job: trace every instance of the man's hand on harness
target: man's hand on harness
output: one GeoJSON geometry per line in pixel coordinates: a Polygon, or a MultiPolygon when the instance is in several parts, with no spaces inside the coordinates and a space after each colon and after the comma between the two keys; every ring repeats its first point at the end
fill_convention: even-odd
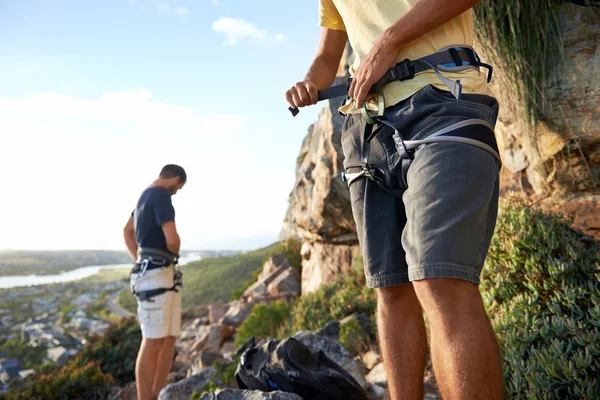
{"type": "Polygon", "coordinates": [[[286,92],[285,96],[288,103],[291,107],[296,108],[313,105],[318,102],[317,86],[310,80],[305,80],[297,83],[286,92]]]}
{"type": "Polygon", "coordinates": [[[398,47],[392,40],[387,30],[380,36],[371,49],[367,56],[361,63],[354,76],[348,92],[350,98],[354,99],[357,107],[361,107],[368,95],[370,90],[395,63],[398,52],[398,47]]]}

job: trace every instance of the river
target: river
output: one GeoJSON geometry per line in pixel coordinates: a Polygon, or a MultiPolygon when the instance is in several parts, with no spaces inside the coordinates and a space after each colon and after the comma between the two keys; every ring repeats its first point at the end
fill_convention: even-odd
{"type": "MultiPolygon", "coordinates": [[[[97,274],[100,270],[107,269],[128,269],[132,268],[132,264],[115,264],[113,265],[102,265],[81,267],[70,271],[52,275],[37,275],[15,276],[0,276],[0,289],[29,286],[42,285],[72,281],[88,277],[97,274]]],[[[191,262],[197,261],[203,258],[198,254],[192,253],[187,256],[179,258],[179,265],[181,266],[191,262]]]]}

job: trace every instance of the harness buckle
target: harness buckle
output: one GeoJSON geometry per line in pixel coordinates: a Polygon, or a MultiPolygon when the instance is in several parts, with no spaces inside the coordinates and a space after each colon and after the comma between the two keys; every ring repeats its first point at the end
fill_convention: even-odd
{"type": "Polygon", "coordinates": [[[393,68],[391,70],[396,77],[395,80],[405,81],[405,80],[414,78],[415,74],[414,64],[411,60],[407,58],[399,63],[393,68]]]}
{"type": "Polygon", "coordinates": [[[147,269],[149,264],[149,260],[147,259],[143,259],[140,264],[141,264],[141,268],[140,270],[139,277],[141,277],[145,275],[147,269]]]}

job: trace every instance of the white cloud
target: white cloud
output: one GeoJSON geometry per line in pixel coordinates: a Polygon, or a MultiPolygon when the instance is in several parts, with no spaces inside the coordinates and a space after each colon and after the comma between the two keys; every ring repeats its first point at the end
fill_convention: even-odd
{"type": "Polygon", "coordinates": [[[160,11],[168,11],[170,7],[169,6],[167,3],[160,3],[157,5],[157,9],[160,11]]]}
{"type": "Polygon", "coordinates": [[[225,34],[227,38],[225,43],[229,45],[234,45],[243,40],[247,40],[251,43],[260,44],[266,44],[274,40],[281,41],[285,40],[285,36],[281,33],[273,34],[269,33],[266,29],[261,29],[249,22],[244,20],[227,17],[220,18],[212,24],[212,28],[215,32],[225,34]]]}
{"type": "Polygon", "coordinates": [[[184,7],[178,7],[176,10],[176,14],[181,15],[188,15],[190,13],[188,8],[184,7]]]}
{"type": "Polygon", "coordinates": [[[219,0],[211,0],[211,3],[216,6],[220,4],[219,0]]]}

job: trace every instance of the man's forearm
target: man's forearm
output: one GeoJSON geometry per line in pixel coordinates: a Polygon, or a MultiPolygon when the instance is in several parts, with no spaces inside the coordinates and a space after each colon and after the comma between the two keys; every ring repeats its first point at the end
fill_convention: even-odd
{"type": "Polygon", "coordinates": [[[321,90],[330,87],[335,79],[338,68],[338,65],[333,66],[331,61],[326,59],[323,57],[317,57],[310,66],[308,71],[305,77],[305,80],[308,80],[314,83],[317,88],[317,90],[321,90]]]}
{"type": "Polygon", "coordinates": [[[480,0],[421,0],[406,14],[384,32],[390,42],[393,43],[394,47],[399,49],[404,45],[428,33],[468,10],[478,3],[480,0]]]}
{"type": "Polygon", "coordinates": [[[126,234],[124,235],[126,246],[127,248],[129,253],[133,260],[137,260],[137,252],[138,248],[137,243],[134,236],[126,234]]]}
{"type": "Polygon", "coordinates": [[[177,236],[177,240],[174,240],[170,242],[167,242],[167,248],[172,254],[177,255],[179,254],[181,242],[179,236],[177,236]]]}

